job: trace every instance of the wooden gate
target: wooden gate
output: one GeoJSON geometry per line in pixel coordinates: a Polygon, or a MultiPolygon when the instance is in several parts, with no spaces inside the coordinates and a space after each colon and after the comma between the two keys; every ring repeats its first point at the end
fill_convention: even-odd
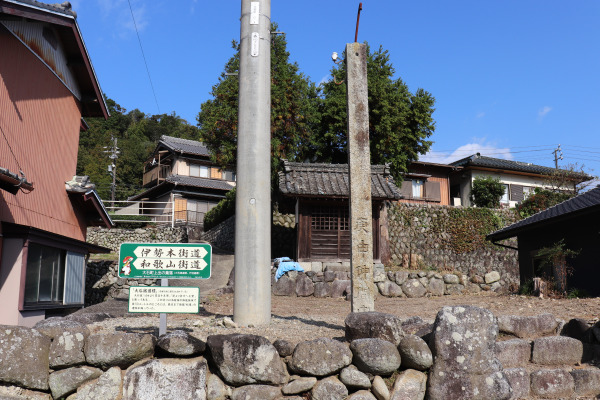
{"type": "Polygon", "coordinates": [[[347,207],[341,207],[322,205],[315,205],[311,207],[311,258],[350,259],[350,236],[349,213],[347,207]]]}

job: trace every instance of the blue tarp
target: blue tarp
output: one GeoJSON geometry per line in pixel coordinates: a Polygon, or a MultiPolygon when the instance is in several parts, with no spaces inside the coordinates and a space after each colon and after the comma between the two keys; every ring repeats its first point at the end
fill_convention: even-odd
{"type": "Polygon", "coordinates": [[[288,257],[283,257],[275,259],[275,265],[279,265],[278,266],[275,277],[276,281],[288,271],[297,271],[304,272],[303,268],[299,264],[299,263],[294,261],[288,257]]]}

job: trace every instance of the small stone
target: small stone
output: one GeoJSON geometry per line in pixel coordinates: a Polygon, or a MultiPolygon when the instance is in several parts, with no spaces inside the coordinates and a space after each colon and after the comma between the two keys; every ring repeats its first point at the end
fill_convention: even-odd
{"type": "Polygon", "coordinates": [[[367,389],[371,388],[371,383],[367,375],[357,369],[353,364],[341,370],[340,375],[340,381],[350,388],[367,389]]]}

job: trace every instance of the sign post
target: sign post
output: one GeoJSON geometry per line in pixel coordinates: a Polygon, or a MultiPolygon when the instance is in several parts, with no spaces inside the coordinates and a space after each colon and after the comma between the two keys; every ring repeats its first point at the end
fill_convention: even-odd
{"type": "Polygon", "coordinates": [[[159,243],[124,243],[120,246],[118,272],[119,278],[130,278],[161,279],[161,286],[150,288],[130,287],[129,306],[129,312],[160,312],[159,335],[166,334],[167,320],[166,313],[199,312],[199,288],[168,288],[168,279],[208,279],[211,275],[212,247],[208,244],[186,243],[169,244],[159,243]]]}

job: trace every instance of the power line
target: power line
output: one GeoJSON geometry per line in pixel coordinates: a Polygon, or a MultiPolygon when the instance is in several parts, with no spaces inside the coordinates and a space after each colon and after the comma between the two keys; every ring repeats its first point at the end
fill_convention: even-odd
{"type": "Polygon", "coordinates": [[[133,11],[130,0],[128,0],[128,2],[132,18],[138,39],[138,40],[143,58],[147,72],[147,73],[153,94],[158,111],[159,115],[161,113],[156,94],[154,88],[150,73],[145,55],[143,49],[141,40],[138,28],[135,20],[133,11]]]}

